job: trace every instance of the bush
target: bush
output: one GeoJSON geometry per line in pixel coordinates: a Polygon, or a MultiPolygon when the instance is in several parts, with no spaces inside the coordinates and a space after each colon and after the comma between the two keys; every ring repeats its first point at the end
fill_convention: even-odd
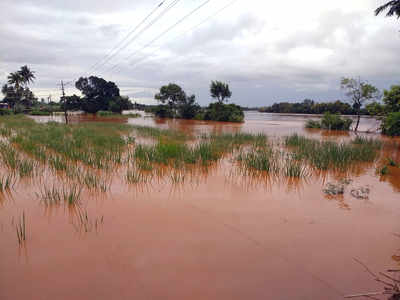
{"type": "Polygon", "coordinates": [[[350,128],[353,122],[354,121],[348,118],[344,118],[337,114],[332,114],[328,112],[326,113],[325,113],[321,121],[308,120],[305,126],[307,128],[319,128],[331,130],[346,130],[346,131],[350,130],[350,128]]]}
{"type": "Polygon", "coordinates": [[[51,115],[51,113],[47,111],[37,110],[32,110],[30,113],[30,115],[43,116],[47,116],[51,115]]]}
{"type": "Polygon", "coordinates": [[[13,114],[12,110],[8,109],[5,109],[1,108],[0,111],[0,115],[11,115],[13,114]]]}
{"type": "MultiPolygon", "coordinates": [[[[244,118],[244,113],[241,107],[234,104],[225,104],[217,102],[218,103],[213,103],[209,105],[206,109],[203,116],[203,120],[209,120],[227,122],[243,122],[244,118]]],[[[196,118],[201,117],[197,113],[196,118]]]]}
{"type": "Polygon", "coordinates": [[[174,118],[175,116],[174,110],[168,106],[166,105],[158,105],[152,109],[152,113],[156,114],[154,115],[160,118],[174,118]]]}
{"type": "Polygon", "coordinates": [[[305,127],[307,128],[314,129],[320,129],[321,127],[321,122],[313,120],[307,120],[305,127]]]}
{"type": "Polygon", "coordinates": [[[115,113],[111,111],[98,111],[97,114],[99,116],[103,116],[101,117],[107,116],[111,116],[115,115],[115,113]]]}
{"type": "Polygon", "coordinates": [[[391,136],[400,136],[400,112],[392,112],[394,113],[389,113],[383,121],[382,126],[382,133],[391,136]]]}

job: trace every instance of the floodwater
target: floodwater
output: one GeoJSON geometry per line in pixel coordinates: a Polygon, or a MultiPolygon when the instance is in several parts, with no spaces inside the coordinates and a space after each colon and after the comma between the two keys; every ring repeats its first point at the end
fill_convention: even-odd
{"type": "MultiPolygon", "coordinates": [[[[130,186],[123,182],[124,174],[117,172],[108,193],[85,193],[82,205],[87,211],[91,220],[103,220],[86,232],[75,225],[76,211],[62,207],[50,209],[40,204],[35,195],[44,183],[27,181],[20,183],[12,193],[0,199],[0,300],[29,299],[35,300],[56,299],[105,299],[342,299],[343,295],[383,289],[354,259],[358,259],[377,272],[400,267],[396,259],[400,253],[400,171],[393,167],[391,174],[383,177],[376,174],[376,164],[363,165],[349,175],[353,181],[342,197],[327,197],[322,191],[325,184],[338,178],[328,174],[312,177],[308,180],[272,181],[267,178],[251,178],[232,173],[229,167],[229,162],[226,158],[217,165],[183,184],[173,185],[168,180],[141,186],[130,186]],[[15,229],[15,221],[23,211],[26,215],[27,241],[23,248],[18,245],[15,229]],[[372,189],[368,200],[356,199],[350,195],[350,188],[367,185],[372,189]]],[[[278,138],[295,132],[316,138],[339,140],[354,137],[353,133],[329,133],[325,131],[303,129],[304,120],[311,116],[297,116],[251,113],[246,113],[246,123],[240,124],[144,118],[114,121],[182,130],[191,134],[246,131],[267,133],[271,137],[278,138]]],[[[400,161],[400,147],[395,145],[381,154],[400,161]]],[[[361,131],[369,131],[377,125],[374,119],[362,119],[361,131]]],[[[96,121],[91,117],[77,116],[73,121],[96,121]]],[[[38,117],[42,122],[49,119],[38,117]]],[[[380,138],[378,134],[367,135],[380,138]]]]}

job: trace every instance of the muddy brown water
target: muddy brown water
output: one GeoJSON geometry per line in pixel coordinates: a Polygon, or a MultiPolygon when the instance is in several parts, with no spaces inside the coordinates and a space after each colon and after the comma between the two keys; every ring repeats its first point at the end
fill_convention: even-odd
{"type": "MultiPolygon", "coordinates": [[[[314,176],[307,180],[277,181],[262,177],[252,178],[232,173],[227,158],[200,176],[176,185],[166,181],[148,185],[130,186],[123,182],[123,174],[117,173],[108,193],[84,193],[82,203],[93,223],[88,232],[76,225],[76,212],[63,206],[50,209],[40,204],[35,195],[44,183],[22,181],[11,194],[0,198],[0,300],[29,299],[246,299],[341,299],[344,294],[381,290],[381,286],[375,282],[353,258],[361,260],[373,270],[383,271],[389,268],[399,268],[400,238],[395,235],[400,233],[400,169],[391,168],[391,175],[383,177],[376,175],[376,164],[363,165],[350,174],[353,181],[342,197],[327,197],[322,190],[326,182],[334,180],[333,175],[314,176]],[[22,213],[26,213],[27,241],[23,248],[18,245],[14,222],[22,213]],[[371,186],[369,200],[354,199],[350,194],[351,187],[371,186]],[[95,228],[94,220],[101,220],[95,228]]],[[[304,120],[310,116],[280,116],[249,113],[244,124],[238,124],[144,118],[114,121],[176,129],[195,134],[206,132],[263,132],[278,138],[295,132],[316,138],[340,140],[352,138],[354,134],[303,129],[304,120]]],[[[384,153],[400,161],[400,147],[392,147],[384,153]]],[[[362,127],[365,132],[376,125],[373,119],[362,119],[362,127]]],[[[76,121],[97,121],[92,117],[74,117],[76,121]]],[[[368,135],[380,138],[378,134],[368,135]]]]}

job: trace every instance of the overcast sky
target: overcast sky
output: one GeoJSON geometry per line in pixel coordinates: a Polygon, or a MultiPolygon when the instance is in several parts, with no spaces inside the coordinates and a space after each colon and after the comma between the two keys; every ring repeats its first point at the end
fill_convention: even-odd
{"type": "MultiPolygon", "coordinates": [[[[71,81],[85,75],[95,75],[116,82],[123,94],[145,103],[152,103],[155,92],[162,85],[174,82],[182,86],[187,92],[196,94],[198,101],[203,105],[210,102],[209,89],[210,81],[215,79],[228,82],[233,93],[232,101],[245,106],[257,106],[268,105],[278,101],[293,101],[311,98],[318,101],[345,98],[338,85],[342,76],[361,77],[382,89],[400,82],[400,20],[383,16],[375,17],[373,12],[376,7],[383,4],[386,0],[305,0],[301,1],[221,0],[181,0],[166,13],[163,12],[175,0],[168,0],[131,36],[135,40],[105,63],[91,71],[91,67],[102,59],[162,1],[154,0],[0,0],[0,84],[5,84],[7,74],[26,64],[35,72],[37,79],[32,89],[38,97],[47,97],[50,93],[56,101],[60,95],[57,85],[61,80],[71,81]],[[180,19],[205,2],[207,3],[178,25],[172,28],[180,19]],[[171,27],[170,32],[160,35],[171,27]]],[[[68,95],[75,92],[71,84],[67,91],[68,95]]]]}

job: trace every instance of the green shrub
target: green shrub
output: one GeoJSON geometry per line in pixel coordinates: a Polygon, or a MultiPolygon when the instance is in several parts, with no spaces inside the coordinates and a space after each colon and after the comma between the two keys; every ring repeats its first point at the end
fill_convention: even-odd
{"type": "Polygon", "coordinates": [[[33,110],[29,113],[32,115],[41,116],[47,116],[51,115],[51,113],[47,111],[37,110],[33,110]]]}
{"type": "MultiPolygon", "coordinates": [[[[234,104],[225,104],[217,102],[218,103],[211,103],[207,109],[206,107],[203,118],[205,120],[219,121],[226,122],[243,122],[244,118],[244,113],[240,106],[238,106],[234,104]]],[[[197,116],[199,117],[199,113],[197,116]]]]}
{"type": "Polygon", "coordinates": [[[1,108],[0,111],[0,115],[11,115],[13,114],[12,110],[8,109],[5,109],[1,108]]]}
{"type": "Polygon", "coordinates": [[[306,123],[305,127],[308,128],[319,128],[331,130],[350,130],[350,128],[353,122],[351,119],[342,117],[340,115],[336,114],[332,114],[328,112],[326,112],[321,120],[321,121],[308,120],[306,123]]]}
{"type": "Polygon", "coordinates": [[[321,122],[313,120],[307,120],[305,127],[308,128],[317,129],[321,129],[321,122]]]}
{"type": "Polygon", "coordinates": [[[156,114],[154,115],[161,118],[174,118],[175,116],[174,110],[168,106],[164,105],[158,105],[152,109],[152,113],[156,114]]]}
{"type": "Polygon", "coordinates": [[[103,116],[101,117],[107,116],[111,116],[115,115],[115,113],[111,111],[98,111],[97,114],[99,116],[103,116]]]}
{"type": "Polygon", "coordinates": [[[394,113],[389,113],[383,121],[382,126],[382,133],[391,136],[400,136],[400,112],[392,112],[394,113]]]}

